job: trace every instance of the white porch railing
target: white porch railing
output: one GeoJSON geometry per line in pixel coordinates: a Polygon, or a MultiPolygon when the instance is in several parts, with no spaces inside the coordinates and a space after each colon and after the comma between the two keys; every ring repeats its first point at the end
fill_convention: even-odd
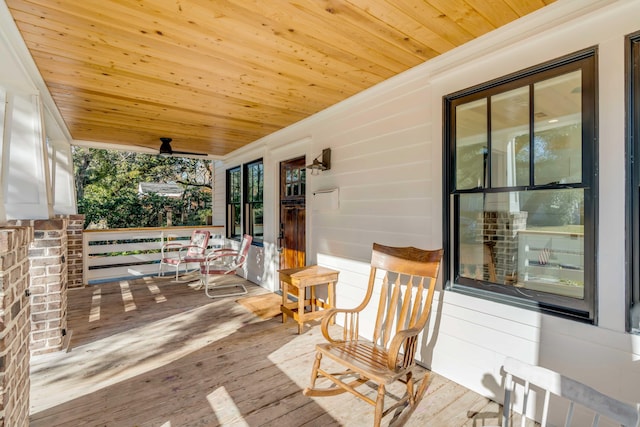
{"type": "Polygon", "coordinates": [[[94,284],[98,282],[156,274],[158,271],[162,245],[171,240],[183,240],[188,241],[194,229],[210,230],[212,237],[209,242],[209,248],[225,246],[224,233],[224,227],[218,226],[194,226],[190,227],[150,228],[115,229],[103,230],[83,230],[83,262],[85,283],[94,284]]]}

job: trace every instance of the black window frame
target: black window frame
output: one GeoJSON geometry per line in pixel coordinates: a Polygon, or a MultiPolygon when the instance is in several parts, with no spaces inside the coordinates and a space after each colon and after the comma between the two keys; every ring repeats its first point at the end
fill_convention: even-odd
{"type": "MultiPolygon", "coordinates": [[[[597,323],[597,265],[596,261],[598,197],[597,72],[597,48],[593,47],[448,95],[443,97],[443,203],[444,268],[445,290],[452,291],[553,315],[590,323],[597,323]],[[541,292],[529,291],[524,295],[514,286],[503,285],[460,276],[458,269],[459,254],[456,246],[459,230],[455,225],[460,212],[456,195],[474,193],[489,194],[493,192],[505,192],[505,188],[484,188],[465,190],[456,190],[455,163],[456,148],[455,141],[455,106],[501,93],[570,72],[578,69],[582,69],[582,181],[578,184],[556,184],[536,185],[532,182],[523,187],[509,187],[510,191],[567,189],[572,188],[584,189],[584,299],[579,299],[541,292]]],[[[533,109],[529,121],[533,126],[533,109]]]]}
{"type": "Polygon", "coordinates": [[[625,75],[626,135],[626,190],[626,239],[626,299],[627,303],[626,318],[626,331],[640,334],[640,193],[640,139],[637,135],[640,135],[640,31],[625,36],[625,62],[626,66],[625,75]]]}
{"type": "Polygon", "coordinates": [[[259,205],[262,210],[264,216],[264,166],[263,159],[261,158],[247,163],[243,165],[243,202],[244,208],[243,215],[244,219],[243,224],[243,233],[253,236],[252,244],[263,244],[263,234],[257,234],[252,219],[255,217],[251,214],[259,205]],[[250,178],[251,168],[260,165],[260,170],[261,178],[254,189],[254,181],[250,178]]]}
{"type": "Polygon", "coordinates": [[[241,234],[236,235],[234,232],[236,228],[234,224],[236,216],[237,214],[239,216],[237,224],[242,224],[242,214],[241,205],[242,199],[241,169],[240,165],[226,170],[226,237],[229,239],[240,240],[242,236],[241,234]],[[233,185],[237,188],[232,188],[233,185]]]}
{"type": "Polygon", "coordinates": [[[249,162],[232,167],[226,170],[226,237],[233,240],[240,241],[245,233],[253,237],[252,245],[257,246],[263,246],[263,237],[256,238],[256,234],[250,219],[251,204],[261,204],[264,210],[264,168],[263,157],[249,162]],[[258,164],[262,165],[262,179],[258,190],[259,196],[259,200],[248,196],[253,188],[250,184],[249,173],[250,168],[258,164]],[[234,216],[234,212],[237,216],[237,224],[240,228],[240,233],[234,234],[235,228],[233,224],[234,216]],[[231,187],[235,184],[235,188],[231,187]]]}

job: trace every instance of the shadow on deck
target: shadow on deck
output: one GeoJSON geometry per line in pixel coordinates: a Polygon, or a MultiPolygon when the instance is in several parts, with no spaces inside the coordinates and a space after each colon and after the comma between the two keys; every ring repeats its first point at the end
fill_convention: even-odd
{"type": "MultiPolygon", "coordinates": [[[[312,398],[302,396],[302,389],[308,385],[315,344],[323,340],[317,322],[310,323],[299,336],[295,322],[281,323],[281,316],[258,316],[237,302],[241,298],[270,294],[265,290],[247,281],[248,296],[210,299],[192,284],[171,282],[169,278],[144,278],[102,284],[69,291],[68,329],[71,334],[69,350],[34,357],[31,361],[31,426],[163,426],[366,426],[372,423],[374,408],[351,396],[312,398]]],[[[407,426],[480,426],[497,420],[497,406],[483,397],[433,373],[429,390],[407,426]]]]}

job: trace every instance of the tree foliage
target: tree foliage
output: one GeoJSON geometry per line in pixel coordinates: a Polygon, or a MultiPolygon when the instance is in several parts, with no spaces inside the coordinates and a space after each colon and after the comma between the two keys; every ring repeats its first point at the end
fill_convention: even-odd
{"type": "Polygon", "coordinates": [[[211,162],[204,160],[175,157],[163,157],[145,154],[120,151],[73,147],[73,158],[76,183],[78,211],[86,216],[85,226],[95,226],[109,228],[124,228],[166,226],[169,215],[173,225],[199,225],[206,224],[211,214],[211,162]],[[176,183],[184,190],[179,198],[169,197],[154,193],[139,194],[139,183],[176,183]]]}

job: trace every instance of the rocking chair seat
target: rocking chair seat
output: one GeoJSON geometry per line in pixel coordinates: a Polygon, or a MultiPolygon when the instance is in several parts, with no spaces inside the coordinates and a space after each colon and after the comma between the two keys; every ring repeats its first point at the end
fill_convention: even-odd
{"type": "Polygon", "coordinates": [[[162,264],[174,265],[176,266],[181,264],[194,263],[199,263],[203,261],[204,260],[204,256],[193,257],[189,256],[186,256],[181,259],[177,258],[164,258],[162,262],[164,263],[162,264]]]}
{"type": "Polygon", "coordinates": [[[359,342],[348,342],[333,344],[316,344],[316,350],[326,356],[349,367],[363,376],[372,380],[377,383],[390,384],[402,376],[406,374],[405,370],[398,369],[394,370],[388,368],[387,363],[388,357],[388,353],[385,349],[368,342],[359,342]]]}

